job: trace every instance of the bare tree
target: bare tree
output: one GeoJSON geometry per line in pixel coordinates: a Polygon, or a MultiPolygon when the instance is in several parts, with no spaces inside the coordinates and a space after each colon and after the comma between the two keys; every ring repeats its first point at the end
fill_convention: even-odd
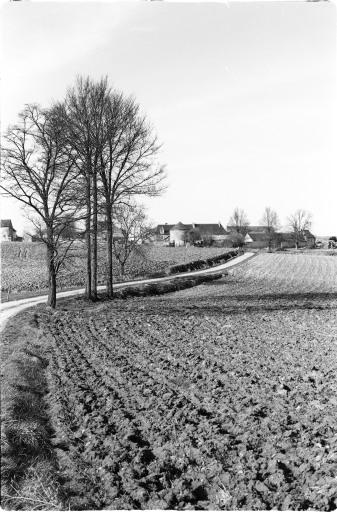
{"type": "Polygon", "coordinates": [[[310,229],[312,222],[312,217],[311,213],[307,211],[302,209],[298,209],[293,214],[289,216],[288,221],[289,225],[293,232],[293,236],[296,248],[298,250],[299,243],[303,237],[304,231],[310,229]]]}
{"type": "Polygon", "coordinates": [[[277,238],[275,233],[276,231],[279,227],[279,221],[277,213],[269,207],[266,207],[263,213],[262,220],[261,218],[261,222],[266,228],[266,230],[268,238],[268,250],[271,251],[273,241],[277,238]]]}
{"type": "Polygon", "coordinates": [[[123,205],[118,207],[114,217],[116,225],[120,231],[120,237],[113,236],[113,248],[114,254],[119,264],[122,276],[125,276],[125,266],[131,255],[137,251],[140,252],[139,248],[139,244],[149,238],[153,233],[153,228],[147,224],[144,209],[140,206],[134,205],[123,205]]]}
{"type": "Polygon", "coordinates": [[[62,112],[65,123],[68,142],[76,154],[76,162],[85,184],[84,190],[77,190],[76,196],[79,202],[85,200],[87,214],[86,219],[87,271],[86,286],[86,297],[92,299],[97,299],[97,247],[98,197],[98,182],[100,161],[104,146],[105,136],[103,125],[105,108],[109,97],[109,89],[107,79],[105,78],[95,82],[89,78],[78,77],[75,86],[69,89],[64,104],[59,104],[59,108],[62,112]]]}
{"type": "Polygon", "coordinates": [[[69,90],[63,107],[69,136],[69,142],[76,152],[80,170],[86,180],[86,191],[87,219],[86,223],[87,259],[87,297],[95,299],[97,292],[97,213],[104,213],[107,227],[107,248],[108,260],[107,293],[110,298],[113,293],[113,246],[112,242],[114,209],[121,204],[130,204],[132,197],[141,195],[156,196],[161,192],[164,170],[155,162],[159,147],[156,137],[145,117],[140,114],[140,108],[132,98],[125,98],[122,93],[110,90],[106,78],[97,83],[90,79],[78,78],[75,88],[69,90]]]}
{"type": "Polygon", "coordinates": [[[106,136],[104,150],[101,155],[100,170],[101,189],[107,226],[107,250],[108,256],[107,295],[112,298],[113,293],[113,217],[116,211],[122,206],[132,205],[132,199],[137,196],[158,196],[163,190],[163,181],[165,177],[164,168],[157,163],[157,155],[160,147],[151,127],[144,116],[140,112],[140,108],[132,98],[127,98],[117,91],[111,91],[104,115],[104,124],[106,136]]]}
{"type": "Polygon", "coordinates": [[[28,210],[34,214],[34,223],[39,235],[40,240],[46,245],[49,283],[48,305],[55,309],[56,303],[56,284],[57,273],[64,262],[71,245],[71,241],[67,244],[61,243],[62,232],[66,224],[65,220],[71,216],[74,220],[79,212],[79,207],[73,205],[71,189],[77,178],[74,156],[65,142],[64,135],[64,127],[57,113],[57,109],[42,109],[36,105],[27,105],[19,116],[20,120],[18,124],[9,128],[4,140],[2,164],[2,172],[3,180],[1,185],[2,193],[18,200],[26,206],[28,210]]]}
{"type": "Polygon", "coordinates": [[[241,234],[244,235],[247,233],[249,224],[250,224],[247,216],[244,210],[237,207],[236,207],[229,221],[229,225],[234,228],[236,232],[241,234]]]}

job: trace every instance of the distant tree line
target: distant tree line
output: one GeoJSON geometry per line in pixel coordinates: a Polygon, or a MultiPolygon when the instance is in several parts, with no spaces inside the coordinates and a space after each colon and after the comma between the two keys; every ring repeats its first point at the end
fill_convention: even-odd
{"type": "MultiPolygon", "coordinates": [[[[165,174],[164,169],[158,162],[159,143],[152,127],[134,99],[110,87],[106,78],[96,81],[89,78],[79,77],[73,87],[69,88],[65,98],[48,108],[43,108],[38,105],[27,105],[19,115],[18,123],[9,127],[4,139],[2,158],[2,193],[18,200],[33,214],[31,218],[42,242],[46,244],[49,282],[48,305],[54,308],[56,304],[56,282],[58,271],[64,263],[74,241],[71,233],[74,222],[81,221],[85,223],[86,263],[86,297],[91,300],[97,299],[98,267],[98,220],[100,215],[104,215],[106,222],[106,241],[107,265],[106,286],[108,297],[113,296],[113,258],[114,246],[113,233],[115,221],[123,219],[125,225],[133,219],[133,230],[144,218],[136,204],[136,199],[142,196],[157,196],[163,191],[165,174]]],[[[118,252],[118,259],[123,267],[129,254],[129,246],[118,252]]]]}

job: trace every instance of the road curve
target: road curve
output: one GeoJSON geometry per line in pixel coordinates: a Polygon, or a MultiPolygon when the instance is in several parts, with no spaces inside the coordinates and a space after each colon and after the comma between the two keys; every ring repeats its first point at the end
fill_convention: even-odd
{"type": "MultiPolygon", "coordinates": [[[[115,284],[113,289],[117,289],[134,285],[161,282],[184,277],[188,277],[210,273],[218,272],[235,266],[245,261],[255,255],[254,253],[247,252],[223,264],[217,266],[202,270],[171,275],[166,277],[124,282],[115,284]]],[[[9,318],[16,315],[23,310],[40,303],[45,303],[47,300],[47,295],[41,295],[43,296],[34,297],[7,302],[0,305],[0,332],[3,330],[9,318]]],[[[57,298],[69,297],[83,294],[86,290],[82,287],[81,289],[66,291],[57,293],[57,298]]],[[[98,290],[104,290],[105,286],[98,286],[98,290]]]]}

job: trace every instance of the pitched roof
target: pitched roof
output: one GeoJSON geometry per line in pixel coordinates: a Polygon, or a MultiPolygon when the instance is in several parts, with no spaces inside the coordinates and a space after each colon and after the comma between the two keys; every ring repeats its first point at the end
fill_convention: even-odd
{"type": "Polygon", "coordinates": [[[315,238],[315,236],[311,233],[309,229],[305,229],[304,231],[303,229],[303,235],[307,238],[315,238]]]}
{"type": "Polygon", "coordinates": [[[193,229],[197,230],[201,233],[199,234],[221,235],[225,235],[228,233],[220,223],[215,223],[217,224],[193,224],[193,229]]]}
{"type": "Polygon", "coordinates": [[[274,229],[267,226],[256,225],[252,225],[242,226],[241,228],[234,225],[228,225],[227,228],[230,231],[236,231],[239,229],[243,230],[248,233],[250,234],[251,232],[258,233],[266,233],[274,229]]]}
{"type": "Polygon", "coordinates": [[[1,219],[1,227],[8,227],[14,229],[12,224],[11,219],[1,219]]]}
{"type": "Polygon", "coordinates": [[[228,233],[220,223],[204,224],[198,224],[194,223],[188,224],[183,224],[181,221],[176,224],[158,224],[155,230],[157,234],[162,234],[160,230],[164,230],[164,234],[168,235],[171,229],[177,230],[188,231],[192,230],[197,231],[202,235],[208,234],[211,235],[225,235],[228,233]]]}
{"type": "Polygon", "coordinates": [[[249,226],[241,226],[231,225],[227,225],[227,231],[231,233],[241,233],[245,234],[248,232],[249,228],[249,226]]]}
{"type": "Polygon", "coordinates": [[[155,232],[158,234],[170,235],[169,234],[170,229],[174,226],[174,224],[170,224],[164,223],[166,224],[160,224],[155,228],[155,232]],[[164,232],[165,233],[161,233],[162,229],[164,232]]]}
{"type": "Polygon", "coordinates": [[[269,234],[265,232],[253,232],[249,231],[249,233],[248,233],[252,240],[258,242],[267,242],[269,239],[269,234]]]}
{"type": "MultiPolygon", "coordinates": [[[[293,232],[277,232],[276,234],[280,241],[290,241],[294,242],[295,238],[295,233],[293,232]]],[[[300,234],[296,236],[296,237],[298,241],[305,241],[304,236],[300,234]]]]}
{"type": "Polygon", "coordinates": [[[227,233],[226,231],[221,224],[217,223],[211,224],[198,224],[194,223],[190,224],[184,224],[180,222],[170,228],[172,229],[183,230],[192,230],[197,231],[201,234],[220,235],[226,235],[227,233]]]}

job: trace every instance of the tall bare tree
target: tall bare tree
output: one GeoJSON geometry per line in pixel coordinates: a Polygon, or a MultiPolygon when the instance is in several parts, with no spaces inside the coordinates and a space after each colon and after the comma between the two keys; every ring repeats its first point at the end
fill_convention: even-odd
{"type": "Polygon", "coordinates": [[[297,249],[305,231],[310,229],[312,222],[312,217],[311,213],[303,209],[297,209],[293,214],[289,216],[288,221],[289,226],[293,232],[293,236],[296,248],[297,249]]]}
{"type": "Polygon", "coordinates": [[[3,194],[13,197],[25,205],[29,212],[33,212],[35,226],[38,230],[40,240],[46,244],[49,285],[48,305],[55,309],[56,299],[57,274],[64,261],[72,243],[61,243],[62,232],[67,224],[65,220],[71,216],[74,220],[79,213],[80,207],[73,204],[72,191],[72,184],[77,181],[78,175],[76,169],[74,156],[64,138],[64,127],[59,117],[56,109],[43,109],[36,105],[27,105],[19,116],[19,124],[10,127],[4,138],[4,144],[2,156],[2,181],[0,187],[3,194]]]}
{"type": "Polygon", "coordinates": [[[250,224],[247,216],[244,210],[237,207],[234,210],[232,215],[229,221],[229,225],[234,228],[236,232],[242,234],[242,235],[246,235],[248,226],[250,224]]]}
{"type": "Polygon", "coordinates": [[[89,78],[78,77],[74,87],[68,89],[65,101],[57,107],[63,112],[68,142],[76,154],[76,162],[85,183],[85,191],[77,190],[77,199],[81,202],[85,197],[86,209],[87,213],[86,218],[87,273],[86,284],[86,297],[92,299],[97,299],[97,247],[98,189],[99,166],[106,138],[103,124],[106,105],[109,97],[109,91],[108,82],[106,78],[96,82],[89,78]]]}
{"type": "Polygon", "coordinates": [[[266,207],[263,213],[263,215],[261,221],[262,225],[266,227],[266,230],[268,238],[268,250],[271,251],[272,246],[273,242],[276,238],[276,234],[275,233],[276,231],[279,227],[279,221],[278,216],[275,210],[271,209],[271,207],[266,207]]]}
{"type": "Polygon", "coordinates": [[[151,126],[141,113],[139,105],[131,98],[124,97],[122,93],[111,91],[104,115],[104,123],[106,138],[100,162],[100,175],[107,228],[107,246],[108,260],[107,293],[110,298],[113,294],[113,218],[117,210],[123,205],[129,206],[135,196],[157,196],[162,192],[165,175],[164,168],[158,164],[157,159],[159,144],[151,126]]]}

